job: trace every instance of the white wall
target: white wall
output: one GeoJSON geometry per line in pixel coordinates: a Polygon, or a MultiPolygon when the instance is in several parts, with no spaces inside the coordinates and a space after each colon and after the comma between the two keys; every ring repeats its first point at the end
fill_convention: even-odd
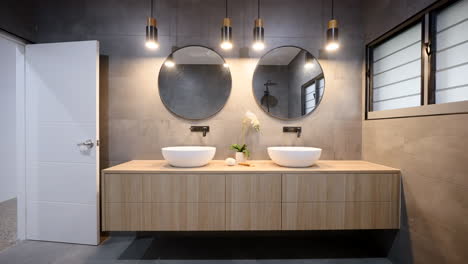
{"type": "MultiPolygon", "coordinates": [[[[16,148],[16,86],[22,83],[17,81],[17,60],[18,52],[24,54],[24,47],[0,34],[0,122],[0,168],[2,168],[0,171],[0,202],[17,197],[16,148]]],[[[20,71],[19,76],[24,75],[20,71]]]]}

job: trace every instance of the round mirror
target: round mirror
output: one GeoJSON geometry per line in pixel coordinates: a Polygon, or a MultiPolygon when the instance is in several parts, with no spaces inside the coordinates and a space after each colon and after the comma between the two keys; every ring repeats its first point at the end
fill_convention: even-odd
{"type": "Polygon", "coordinates": [[[195,120],[204,119],[212,116],[221,110],[227,101],[231,90],[231,76],[229,68],[222,57],[214,51],[208,48],[200,46],[188,46],[177,50],[168,56],[161,68],[159,75],[159,92],[163,103],[171,112],[180,117],[187,119],[195,120]]]}
{"type": "Polygon", "coordinates": [[[274,117],[282,119],[295,119],[309,114],[317,108],[323,95],[325,83],[322,69],[317,59],[309,52],[301,48],[293,46],[283,46],[272,50],[265,54],[260,60],[255,70],[253,78],[253,94],[258,104],[265,112],[274,117]]]}

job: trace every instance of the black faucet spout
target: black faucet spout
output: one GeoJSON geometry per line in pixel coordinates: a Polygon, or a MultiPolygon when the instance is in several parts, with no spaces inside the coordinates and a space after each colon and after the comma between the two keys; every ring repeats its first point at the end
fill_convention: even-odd
{"type": "Polygon", "coordinates": [[[191,132],[202,132],[203,137],[206,137],[207,133],[210,131],[210,127],[208,126],[191,126],[190,129],[191,132]]]}
{"type": "Polygon", "coordinates": [[[300,137],[302,132],[302,128],[300,127],[283,127],[283,132],[286,133],[297,133],[297,137],[299,138],[300,137]]]}

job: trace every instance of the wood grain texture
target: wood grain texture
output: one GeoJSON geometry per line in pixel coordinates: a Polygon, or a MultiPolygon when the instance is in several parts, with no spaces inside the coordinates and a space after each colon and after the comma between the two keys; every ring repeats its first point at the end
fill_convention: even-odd
{"type": "Polygon", "coordinates": [[[288,168],[277,165],[270,160],[260,160],[248,161],[255,166],[251,167],[242,166],[238,165],[234,166],[227,166],[224,161],[218,160],[213,160],[206,166],[194,168],[178,168],[170,166],[165,160],[132,160],[103,170],[104,173],[165,173],[170,174],[174,173],[178,174],[209,173],[227,174],[234,173],[238,174],[243,173],[251,174],[264,173],[347,173],[399,173],[398,169],[393,168],[373,163],[357,160],[319,160],[314,166],[305,168],[288,168]]]}
{"type": "Polygon", "coordinates": [[[345,201],[398,201],[400,192],[400,174],[347,174],[346,177],[345,201]]]}
{"type": "Polygon", "coordinates": [[[143,202],[142,189],[142,174],[103,174],[104,181],[103,182],[103,203],[112,202],[120,203],[131,202],[143,202]]]}
{"type": "Polygon", "coordinates": [[[396,202],[312,202],[310,203],[283,203],[282,216],[282,230],[332,230],[355,229],[399,229],[399,204],[396,202]]]}
{"type": "Polygon", "coordinates": [[[281,202],[281,174],[228,174],[226,177],[226,202],[281,202]]]}
{"type": "Polygon", "coordinates": [[[282,230],[337,230],[344,229],[345,213],[345,203],[341,202],[316,202],[312,203],[282,203],[282,230]]]}
{"type": "Polygon", "coordinates": [[[221,230],[225,230],[225,203],[145,203],[143,206],[143,230],[154,231],[204,231],[209,230],[214,231],[221,230]]]}
{"type": "Polygon", "coordinates": [[[394,229],[399,228],[399,202],[350,202],[345,204],[345,229],[394,229]]]}
{"type": "Polygon", "coordinates": [[[283,174],[282,183],[282,198],[283,202],[307,202],[330,201],[345,201],[345,182],[347,175],[345,174],[283,174]]]}
{"type": "Polygon", "coordinates": [[[159,202],[176,202],[180,203],[189,202],[225,202],[225,175],[219,174],[210,174],[206,175],[202,174],[143,174],[143,198],[145,202],[150,202],[154,203],[159,202]]]}
{"type": "MultiPolygon", "coordinates": [[[[378,173],[358,173],[354,170],[332,173],[328,170],[323,173],[298,173],[299,170],[292,173],[267,173],[266,171],[254,172],[255,168],[249,168],[251,172],[237,173],[231,171],[224,173],[208,173],[185,169],[185,173],[169,173],[165,170],[151,173],[141,173],[139,165],[134,167],[134,173],[119,173],[115,170],[103,172],[104,197],[103,206],[103,230],[132,231],[139,230],[158,231],[257,230],[321,230],[398,228],[400,178],[398,173],[389,173],[386,168],[378,173]]],[[[337,167],[344,168],[345,164],[337,167]]]]}
{"type": "Polygon", "coordinates": [[[277,202],[278,203],[226,203],[226,230],[281,230],[281,203],[277,202]]]}
{"type": "Polygon", "coordinates": [[[102,231],[138,231],[143,230],[143,203],[104,203],[103,206],[102,231]]]}

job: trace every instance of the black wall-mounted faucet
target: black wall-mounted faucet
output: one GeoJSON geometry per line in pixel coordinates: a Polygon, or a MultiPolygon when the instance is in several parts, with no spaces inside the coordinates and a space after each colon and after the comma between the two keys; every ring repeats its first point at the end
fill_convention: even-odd
{"type": "Polygon", "coordinates": [[[191,126],[190,129],[191,132],[201,132],[203,133],[203,137],[205,137],[208,132],[210,131],[210,127],[208,126],[191,126]]]}
{"type": "Polygon", "coordinates": [[[286,133],[297,133],[297,137],[299,138],[301,136],[302,128],[300,127],[283,127],[283,132],[286,133]]]}

